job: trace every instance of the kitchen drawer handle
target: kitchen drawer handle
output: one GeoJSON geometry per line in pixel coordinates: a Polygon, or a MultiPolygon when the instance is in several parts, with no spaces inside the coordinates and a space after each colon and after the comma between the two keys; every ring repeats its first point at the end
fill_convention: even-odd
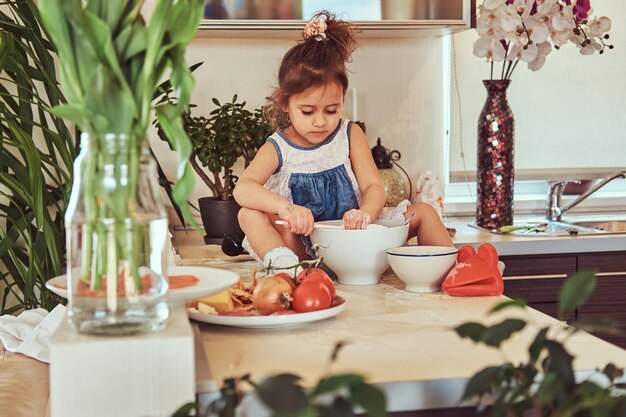
{"type": "Polygon", "coordinates": [[[566,278],[569,276],[566,274],[545,274],[541,275],[532,275],[510,276],[504,276],[503,279],[506,280],[513,280],[534,279],[549,279],[566,278]]]}
{"type": "Polygon", "coordinates": [[[618,272],[596,272],[596,274],[595,275],[599,277],[604,276],[626,276],[626,271],[622,271],[618,272]]]}
{"type": "MultiPolygon", "coordinates": [[[[574,271],[570,274],[555,274],[533,275],[506,276],[503,277],[504,280],[512,280],[535,279],[551,279],[566,278],[570,275],[574,275],[574,271]]],[[[622,271],[618,272],[596,272],[596,277],[611,276],[626,276],[626,271],[622,271]]]]}

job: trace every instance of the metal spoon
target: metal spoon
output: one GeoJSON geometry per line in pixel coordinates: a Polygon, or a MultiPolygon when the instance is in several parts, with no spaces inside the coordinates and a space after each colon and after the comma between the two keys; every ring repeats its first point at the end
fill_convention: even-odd
{"type": "MultiPolygon", "coordinates": [[[[337,225],[325,224],[315,223],[313,228],[324,229],[343,229],[343,225],[337,225]]],[[[283,220],[277,220],[276,219],[275,224],[280,225],[286,225],[289,223],[283,220]]]]}
{"type": "MultiPolygon", "coordinates": [[[[315,223],[313,228],[324,229],[343,229],[345,228],[341,225],[335,225],[319,223],[315,223]]],[[[407,218],[406,218],[402,224],[402,226],[409,224],[412,219],[414,218],[416,213],[411,213],[411,215],[407,218]]],[[[277,220],[276,219],[275,224],[280,225],[285,225],[289,223],[283,220],[277,220]]]]}
{"type": "Polygon", "coordinates": [[[415,217],[416,213],[414,212],[412,213],[411,213],[409,217],[405,219],[405,220],[402,225],[404,226],[405,225],[409,224],[414,217],[415,217]]]}

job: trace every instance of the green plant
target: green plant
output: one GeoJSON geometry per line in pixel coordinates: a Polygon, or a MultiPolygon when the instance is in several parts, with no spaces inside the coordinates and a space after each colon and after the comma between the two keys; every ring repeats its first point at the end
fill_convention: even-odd
{"type": "Polygon", "coordinates": [[[55,48],[46,39],[40,24],[40,15],[33,0],[5,1],[0,12],[0,184],[0,224],[0,261],[3,267],[0,277],[3,289],[0,299],[0,314],[15,314],[24,309],[42,307],[50,310],[60,302],[60,298],[45,289],[44,285],[47,280],[62,273],[65,263],[65,247],[63,213],[69,196],[68,189],[72,175],[72,162],[76,154],[75,135],[60,116],[48,113],[46,109],[66,101],[55,76],[55,48]]]}
{"type": "MultiPolygon", "coordinates": [[[[237,103],[238,96],[234,95],[231,102],[221,104],[215,97],[211,101],[218,107],[211,111],[209,118],[201,116],[193,116],[190,112],[183,115],[183,122],[184,128],[191,140],[193,148],[190,158],[191,165],[216,198],[225,201],[230,200],[237,177],[232,173],[232,168],[239,158],[244,158],[245,168],[249,165],[258,150],[272,132],[273,128],[266,120],[261,109],[256,109],[251,112],[245,108],[247,102],[237,103]],[[202,167],[206,167],[212,174],[214,178],[210,178],[202,167]]],[[[163,139],[161,127],[157,124],[158,135],[163,139]]]]}
{"type": "Polygon", "coordinates": [[[187,105],[194,81],[184,59],[185,48],[196,32],[202,13],[203,2],[199,0],[158,0],[148,26],[141,13],[142,0],[41,0],[39,5],[44,23],[62,61],[60,68],[61,81],[69,103],[56,106],[50,111],[74,122],[84,131],[92,133],[130,133],[135,141],[145,141],[152,111],[154,110],[166,136],[178,153],[178,180],[174,189],[174,197],[185,214],[191,219],[185,202],[194,184],[188,163],[191,147],[180,122],[180,116],[187,105]],[[179,98],[177,103],[165,102],[153,107],[154,97],[168,68],[170,72],[169,83],[179,98]]]}
{"type": "Polygon", "coordinates": [[[142,231],[125,227],[126,219],[133,218],[136,204],[137,175],[141,151],[147,140],[146,133],[154,110],[167,137],[178,154],[178,179],[173,190],[173,196],[186,218],[193,221],[186,202],[193,187],[193,178],[188,159],[191,152],[191,144],[183,129],[180,116],[187,106],[194,82],[191,72],[184,60],[185,49],[195,34],[202,14],[203,0],[158,0],[147,24],[141,12],[142,0],[40,0],[39,5],[43,23],[58,52],[60,63],[60,76],[67,102],[53,107],[50,112],[72,121],[95,139],[94,149],[97,156],[84,160],[84,192],[81,196],[85,209],[81,279],[91,283],[91,289],[99,290],[106,275],[116,275],[119,267],[127,268],[134,280],[135,288],[142,288],[137,266],[135,250],[142,246],[142,231]],[[130,142],[127,160],[102,162],[103,136],[110,133],[128,135],[130,142]],[[129,166],[128,182],[114,190],[100,181],[104,164],[129,166]],[[154,101],[160,90],[162,78],[169,74],[169,83],[180,99],[177,103],[162,102],[154,105],[154,101]],[[117,232],[109,240],[104,225],[112,223],[117,232]]]}
{"type": "MultiPolygon", "coordinates": [[[[236,408],[244,408],[243,415],[247,414],[245,408],[251,406],[250,402],[259,401],[269,411],[268,415],[290,417],[353,417],[357,406],[362,408],[369,417],[386,417],[386,397],[380,389],[367,383],[362,375],[354,374],[342,374],[326,376],[319,380],[314,387],[307,389],[301,385],[299,376],[292,374],[278,374],[267,378],[256,384],[249,375],[226,379],[221,390],[221,396],[203,409],[196,404],[186,404],[174,413],[172,417],[207,417],[211,416],[232,417],[236,415],[236,408]],[[244,384],[253,390],[247,406],[243,399],[244,384]]],[[[343,344],[339,342],[335,347],[330,360],[330,366],[335,361],[343,344]]]]}
{"type": "MultiPolygon", "coordinates": [[[[593,322],[577,321],[557,329],[541,328],[529,348],[527,361],[517,364],[507,361],[501,365],[488,367],[475,374],[468,383],[463,396],[464,400],[477,399],[479,404],[487,404],[491,416],[514,417],[532,416],[551,417],[618,417],[626,415],[626,384],[618,382],[624,375],[624,371],[609,363],[592,378],[581,380],[576,378],[572,365],[574,358],[564,347],[563,342],[579,329],[587,330],[600,329],[607,331],[617,331],[612,322],[604,320],[593,322]]],[[[491,326],[485,326],[476,322],[465,323],[454,329],[459,336],[469,338],[475,342],[498,348],[514,333],[523,329],[528,323],[524,320],[510,318],[491,326]]],[[[580,272],[569,278],[560,291],[559,316],[572,311],[584,304],[595,289],[596,277],[592,272],[580,272]]],[[[513,300],[496,305],[490,312],[498,311],[510,307],[525,307],[525,301],[513,300]]]]}

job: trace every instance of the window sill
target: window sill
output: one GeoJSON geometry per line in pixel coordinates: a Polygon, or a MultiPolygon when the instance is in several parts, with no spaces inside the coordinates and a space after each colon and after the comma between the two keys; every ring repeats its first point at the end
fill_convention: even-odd
{"type": "MultiPolygon", "coordinates": [[[[626,205],[626,192],[622,191],[613,191],[601,192],[599,191],[571,210],[568,214],[580,214],[584,213],[589,214],[624,212],[626,205]]],[[[514,211],[516,218],[520,215],[545,215],[547,202],[546,194],[514,194],[514,211]]],[[[447,217],[462,217],[475,215],[476,207],[476,200],[475,196],[460,196],[446,196],[445,201],[445,212],[447,217]]],[[[573,196],[565,195],[562,199],[562,204],[566,205],[575,200],[579,196],[573,196]]]]}

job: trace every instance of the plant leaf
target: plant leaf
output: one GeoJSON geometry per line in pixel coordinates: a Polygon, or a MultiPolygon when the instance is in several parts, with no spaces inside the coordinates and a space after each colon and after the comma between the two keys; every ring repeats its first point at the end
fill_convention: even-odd
{"type": "Polygon", "coordinates": [[[363,408],[370,417],[383,417],[387,416],[386,407],[386,399],[384,393],[378,388],[372,385],[364,383],[350,386],[350,391],[354,402],[363,408]]]}
{"type": "Polygon", "coordinates": [[[529,347],[529,351],[531,362],[534,363],[539,357],[541,352],[544,347],[549,327],[543,327],[537,334],[533,342],[529,347]]]}
{"type": "Polygon", "coordinates": [[[475,342],[481,342],[487,345],[497,347],[505,340],[509,338],[513,333],[522,329],[526,326],[526,322],[518,319],[507,319],[502,322],[490,327],[486,327],[480,323],[470,322],[462,324],[454,329],[459,336],[469,338],[475,342]]]}
{"type": "Polygon", "coordinates": [[[522,308],[526,308],[527,304],[526,300],[519,298],[515,298],[517,299],[508,300],[495,305],[488,311],[488,315],[502,310],[505,309],[513,307],[522,308]]]}
{"type": "Polygon", "coordinates": [[[468,338],[476,342],[482,341],[483,335],[486,330],[485,326],[479,323],[473,322],[469,322],[460,325],[454,328],[455,332],[462,338],[468,338]]]}
{"type": "Polygon", "coordinates": [[[461,400],[470,399],[475,396],[481,396],[491,391],[491,387],[495,385],[497,381],[499,381],[501,374],[511,366],[505,365],[499,366],[491,366],[483,369],[471,377],[466,386],[461,400]]]}
{"type": "Polygon", "coordinates": [[[562,344],[551,340],[546,340],[545,345],[549,352],[549,356],[547,359],[547,370],[550,372],[555,372],[565,385],[566,389],[568,389],[575,384],[575,380],[572,366],[573,356],[566,351],[562,344]]]}
{"type": "Polygon", "coordinates": [[[157,106],[156,113],[159,124],[162,128],[168,139],[171,145],[177,152],[178,159],[177,180],[172,191],[173,198],[183,214],[191,223],[195,228],[200,229],[200,227],[191,214],[187,201],[188,197],[194,189],[195,180],[189,160],[192,151],[190,141],[182,125],[179,114],[175,106],[166,103],[157,106]]]}
{"type": "Polygon", "coordinates": [[[257,385],[256,390],[257,394],[264,404],[279,414],[284,415],[296,415],[306,410],[309,405],[306,393],[301,385],[299,385],[300,379],[298,376],[291,374],[280,374],[267,378],[257,385]]]}
{"type": "Polygon", "coordinates": [[[595,272],[590,271],[581,271],[573,275],[565,282],[560,291],[559,300],[559,315],[561,316],[565,313],[574,311],[575,309],[584,304],[595,290],[596,282],[595,272]]]}
{"type": "Polygon", "coordinates": [[[613,364],[609,362],[605,367],[602,372],[612,381],[616,379],[620,378],[624,376],[624,370],[623,368],[619,368],[613,364]]]}
{"type": "Polygon", "coordinates": [[[525,320],[515,319],[507,319],[502,322],[487,328],[483,335],[482,342],[490,346],[498,347],[504,341],[511,337],[512,334],[523,329],[526,325],[525,320]]]}
{"type": "Polygon", "coordinates": [[[556,373],[548,373],[544,375],[544,376],[537,390],[537,397],[542,401],[547,403],[552,401],[556,396],[559,391],[562,390],[562,385],[561,381],[556,373]]]}
{"type": "Polygon", "coordinates": [[[364,379],[361,375],[355,374],[344,374],[340,375],[334,376],[320,379],[312,394],[313,395],[336,391],[338,389],[344,386],[352,386],[363,383],[364,379]]]}

